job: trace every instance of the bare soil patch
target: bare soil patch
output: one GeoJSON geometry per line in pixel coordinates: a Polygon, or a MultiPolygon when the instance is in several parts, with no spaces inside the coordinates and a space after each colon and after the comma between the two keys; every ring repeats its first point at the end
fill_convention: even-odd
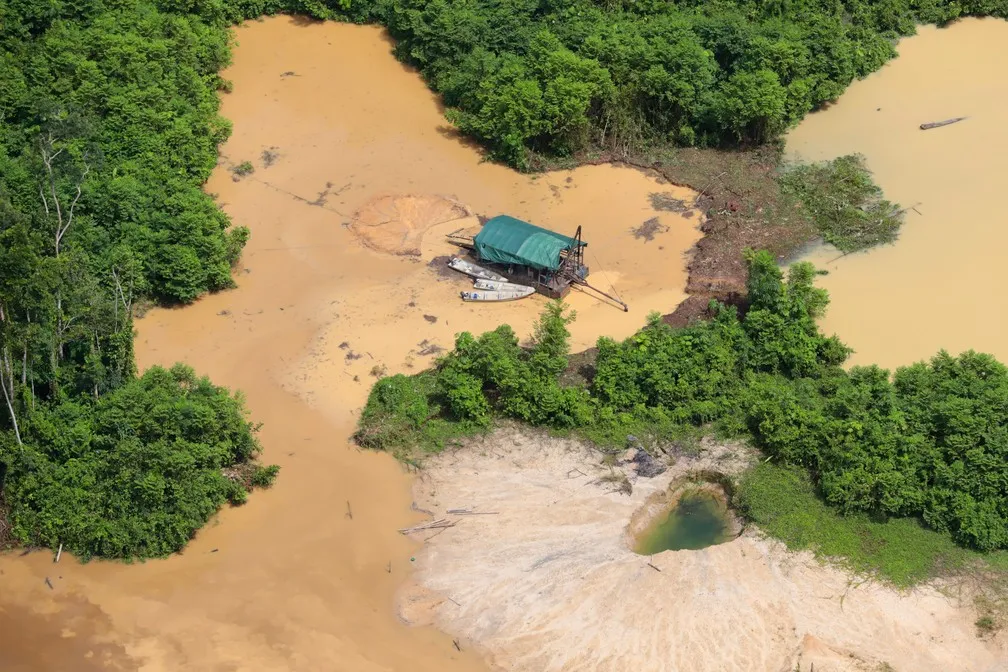
{"type": "Polygon", "coordinates": [[[807,553],[794,554],[750,528],[732,541],[697,551],[667,551],[646,558],[632,552],[630,534],[643,509],[678,479],[700,470],[735,475],[753,459],[744,447],[703,442],[695,456],[680,455],[667,471],[654,478],[640,477],[636,459],[610,459],[580,443],[508,427],[427,462],[414,487],[415,507],[449,523],[414,535],[425,544],[415,555],[416,572],[399,597],[400,616],[412,624],[434,624],[464,644],[481,648],[495,667],[515,670],[682,671],[771,670],[867,671],[880,669],[954,671],[993,669],[1006,657],[1005,641],[978,639],[972,603],[927,585],[904,593],[820,563],[807,553]],[[631,488],[613,487],[622,478],[631,488]]]}
{"type": "Polygon", "coordinates": [[[434,226],[473,215],[468,207],[452,199],[436,196],[396,195],[383,195],[370,200],[354,213],[349,228],[366,246],[377,251],[398,255],[419,257],[421,253],[421,241],[425,232],[434,226]]]}

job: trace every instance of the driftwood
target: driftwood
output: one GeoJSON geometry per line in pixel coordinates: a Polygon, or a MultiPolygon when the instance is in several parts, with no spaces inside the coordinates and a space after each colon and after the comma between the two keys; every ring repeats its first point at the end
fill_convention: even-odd
{"type": "Polygon", "coordinates": [[[437,519],[439,520],[432,521],[407,528],[403,528],[398,530],[401,534],[408,534],[433,529],[440,529],[452,527],[456,525],[456,521],[450,521],[447,519],[437,519]]]}
{"type": "Polygon", "coordinates": [[[940,121],[920,124],[920,130],[927,130],[944,126],[956,123],[963,120],[967,119],[969,117],[958,117],[940,121]]]}
{"type": "Polygon", "coordinates": [[[470,509],[451,509],[447,511],[448,514],[457,515],[497,515],[500,513],[496,511],[485,512],[469,510],[470,509]]]}

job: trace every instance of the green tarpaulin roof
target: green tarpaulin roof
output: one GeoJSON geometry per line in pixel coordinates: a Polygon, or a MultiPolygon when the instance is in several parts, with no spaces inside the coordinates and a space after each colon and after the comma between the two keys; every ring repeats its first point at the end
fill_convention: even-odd
{"type": "Polygon", "coordinates": [[[523,265],[546,270],[557,270],[560,265],[560,253],[564,250],[571,250],[577,247],[579,243],[576,239],[544,229],[509,216],[501,215],[488,220],[474,239],[475,247],[480,259],[495,263],[523,265]]]}

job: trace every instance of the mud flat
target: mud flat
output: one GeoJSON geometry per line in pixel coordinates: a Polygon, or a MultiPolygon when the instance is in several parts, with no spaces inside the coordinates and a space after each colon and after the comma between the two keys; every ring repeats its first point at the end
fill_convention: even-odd
{"type": "Polygon", "coordinates": [[[999,309],[1008,279],[1008,266],[1003,259],[1008,242],[1008,216],[1002,196],[1008,173],[1003,151],[1008,145],[1008,81],[1001,64],[1008,62],[1008,20],[966,19],[945,28],[921,27],[917,36],[899,42],[899,57],[864,80],[853,83],[835,104],[808,117],[787,137],[788,154],[806,160],[821,160],[855,152],[862,153],[887,198],[917,209],[908,213],[900,237],[894,245],[840,258],[835,250],[820,250],[810,259],[830,273],[818,282],[830,292],[832,301],[822,326],[827,333],[835,332],[856,351],[851,363],[893,367],[929,357],[943,347],[956,355],[967,348],[989,353],[1008,361],[1008,313],[999,309]],[[966,115],[970,118],[943,128],[921,131],[919,123],[966,115]]]}
{"type": "Polygon", "coordinates": [[[400,614],[411,623],[434,625],[485,650],[494,665],[509,670],[689,671],[764,670],[777,672],[898,670],[969,671],[1008,669],[1007,642],[978,640],[968,599],[960,605],[933,585],[900,592],[819,563],[807,553],[795,554],[749,530],[732,541],[695,551],[666,551],[647,558],[633,553],[630,532],[640,511],[674,480],[693,470],[738,473],[751,458],[744,448],[707,443],[698,457],[680,456],[669,470],[655,478],[636,478],[634,464],[602,465],[600,455],[573,441],[532,434],[511,428],[430,461],[413,487],[417,507],[456,525],[415,534],[425,545],[416,554],[416,572],[399,596],[400,614]],[[625,474],[634,482],[631,495],[619,493],[613,474],[625,474]],[[454,516],[447,511],[460,509],[488,514],[454,516]]]}
{"type": "Polygon", "coordinates": [[[283,468],[276,485],[239,509],[225,509],[179,556],[133,565],[111,562],[78,563],[66,554],[57,566],[48,552],[0,556],[0,635],[6,643],[15,622],[21,646],[0,646],[0,670],[216,670],[326,670],[434,672],[483,669],[481,656],[431,628],[407,628],[394,615],[394,592],[409,574],[413,543],[395,531],[423,518],[410,510],[410,478],[391,457],[358,451],[348,440],[376,372],[419,371],[462,330],[482,331],[507,321],[525,335],[544,303],[541,297],[499,306],[464,305],[458,298],[462,277],[447,278],[428,263],[454,250],[441,236],[460,226],[478,226],[478,215],[511,214],[565,233],[583,225],[595,284],[614,285],[631,307],[629,314],[578,292],[569,301],[580,314],[573,333],[576,347],[591,345],[599,335],[626,336],[641,327],[649,310],[669,310],[683,298],[686,255],[698,237],[697,218],[652,208],[651,193],[689,201],[693,194],[639,170],[604,165],[529,177],[483,161],[478,151],[453,137],[436,102],[419,77],[394,60],[386,34],[374,27],[311,23],[280,17],[239,26],[233,66],[223,74],[235,84],[221,110],[235,128],[207,188],[236,223],[249,226],[253,234],[236,274],[238,287],[177,310],[155,309],[137,323],[138,367],[183,361],[222,384],[243,390],[253,417],[263,424],[264,459],[283,468]],[[631,230],[658,217],[653,240],[638,239],[631,230]],[[231,169],[246,160],[255,166],[252,175],[234,176],[231,169]]]}

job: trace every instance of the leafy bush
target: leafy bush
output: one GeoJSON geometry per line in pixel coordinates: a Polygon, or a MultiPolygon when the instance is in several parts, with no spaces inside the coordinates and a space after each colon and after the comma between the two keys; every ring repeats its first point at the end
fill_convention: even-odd
{"type": "Polygon", "coordinates": [[[232,168],[233,175],[237,177],[244,177],[254,173],[255,169],[251,162],[246,160],[232,168]]]}
{"type": "MultiPolygon", "coordinates": [[[[54,546],[60,545],[86,559],[92,556],[128,558],[160,557],[180,550],[203,524],[226,502],[241,504],[248,494],[232,471],[250,463],[261,449],[254,435],[257,428],[247,420],[242,398],[199,377],[186,367],[178,365],[169,370],[156,367],[96,401],[67,401],[34,414],[26,428],[24,446],[0,443],[0,462],[6,465],[6,496],[14,533],[24,544],[54,546]]],[[[269,486],[279,467],[257,467],[251,484],[261,487],[269,486]]]]}
{"type": "Polygon", "coordinates": [[[266,466],[260,465],[256,465],[250,479],[251,486],[261,488],[268,488],[272,486],[279,472],[279,465],[270,465],[266,466]]]}
{"type": "Polygon", "coordinates": [[[968,352],[954,358],[942,351],[929,362],[899,369],[893,377],[878,367],[839,368],[851,351],[834,337],[824,337],[815,323],[829,302],[825,291],[813,285],[817,271],[807,263],[793,264],[785,277],[768,252],[747,252],[749,306],[741,320],[735,309],[713,304],[714,319],[675,330],[654,313],[641,331],[620,343],[600,337],[589,387],[565,387],[558,382],[567,362],[570,318],[560,303],[549,304],[536,326],[531,349],[522,350],[513,331],[505,325],[477,337],[459,333],[455,349],[440,360],[436,370],[413,379],[398,377],[382,381],[373,391],[360,427],[363,435],[381,437],[367,445],[388,449],[407,441],[437,416],[483,428],[496,416],[567,430],[620,445],[630,433],[672,438],[703,430],[746,437],[779,462],[806,468],[828,504],[844,515],[919,519],[960,544],[982,550],[1008,549],[1008,369],[987,355],[968,352]]]}

